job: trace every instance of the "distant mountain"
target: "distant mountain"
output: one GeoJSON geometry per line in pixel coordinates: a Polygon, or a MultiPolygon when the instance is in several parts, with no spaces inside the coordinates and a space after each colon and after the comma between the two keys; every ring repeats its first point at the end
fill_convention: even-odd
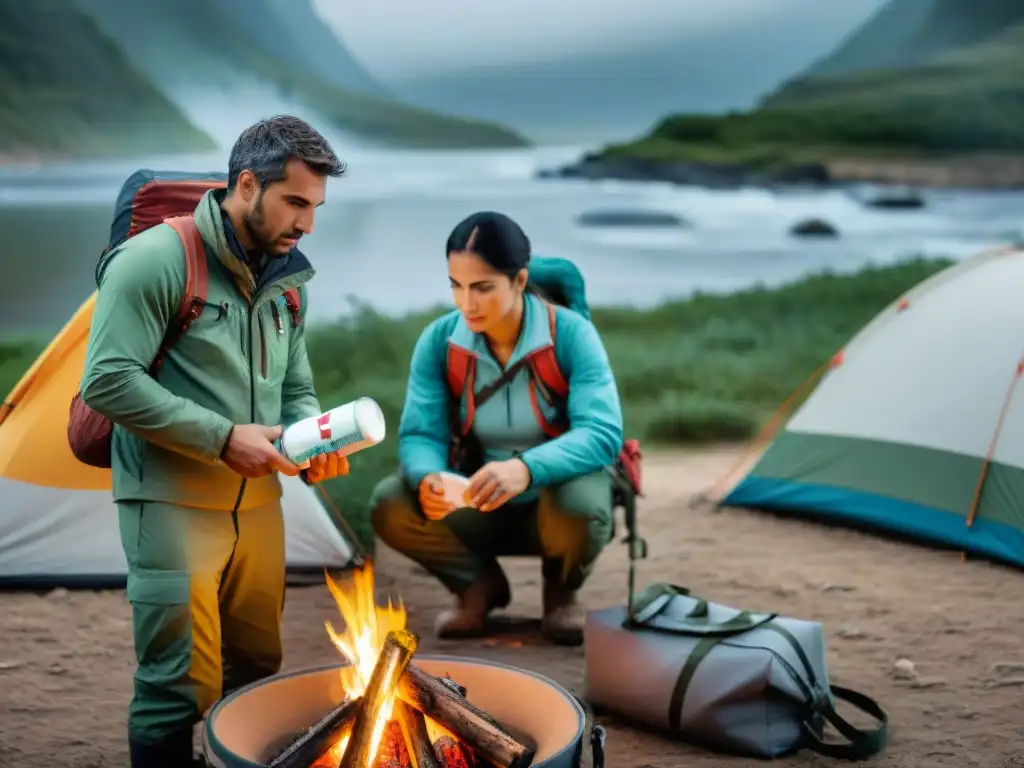
{"type": "Polygon", "coordinates": [[[279,60],[294,71],[310,73],[328,85],[347,91],[380,98],[393,99],[393,95],[357,61],[313,8],[311,0],[215,0],[215,7],[248,39],[258,46],[263,54],[279,60]]]}
{"type": "Polygon", "coordinates": [[[469,117],[501,122],[538,141],[607,141],[632,136],[651,127],[664,114],[678,111],[708,113],[751,108],[762,94],[822,56],[877,7],[880,0],[813,0],[803,3],[785,3],[771,17],[743,19],[701,36],[685,30],[667,32],[664,38],[590,54],[568,52],[563,56],[538,62],[472,67],[461,71],[387,78],[384,83],[408,103],[469,117]]]}
{"type": "Polygon", "coordinates": [[[456,119],[409,107],[389,98],[386,90],[361,67],[314,12],[308,0],[177,0],[157,3],[134,0],[76,0],[101,28],[123,46],[130,60],[200,124],[212,126],[222,144],[230,141],[241,127],[256,118],[283,111],[295,112],[322,126],[325,121],[336,130],[355,139],[377,143],[425,147],[512,146],[524,143],[521,137],[501,127],[480,121],[456,119]]]}
{"type": "Polygon", "coordinates": [[[126,59],[119,47],[69,0],[0,0],[0,163],[4,156],[62,155],[72,157],[178,152],[210,151],[215,146],[211,138],[189,123],[184,114],[126,59]]]}
{"type": "Polygon", "coordinates": [[[1024,2],[1020,0],[891,0],[871,18],[858,28],[834,50],[792,81],[788,82],[764,99],[764,105],[779,105],[792,103],[797,94],[815,90],[813,81],[823,78],[869,72],[875,70],[906,68],[925,63],[947,53],[991,39],[1013,26],[1024,22],[1024,2]]]}

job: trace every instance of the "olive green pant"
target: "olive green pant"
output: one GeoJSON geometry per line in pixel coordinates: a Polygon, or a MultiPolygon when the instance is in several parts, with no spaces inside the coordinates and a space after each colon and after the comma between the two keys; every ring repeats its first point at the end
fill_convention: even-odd
{"type": "Polygon", "coordinates": [[[118,503],[119,527],[128,565],[127,596],[132,608],[133,633],[137,664],[128,724],[130,738],[151,744],[191,728],[223,693],[277,672],[282,661],[281,625],[285,588],[285,545],[282,509],[278,502],[238,512],[196,509],[155,502],[118,503]]]}
{"type": "Polygon", "coordinates": [[[557,581],[569,589],[578,589],[590,573],[595,562],[612,535],[611,479],[607,472],[600,471],[542,490],[534,501],[507,504],[486,514],[472,508],[457,509],[440,521],[431,521],[424,517],[416,494],[401,476],[389,476],[376,487],[371,502],[373,528],[385,544],[420,564],[456,595],[473,583],[498,556],[537,556],[541,558],[544,578],[557,581]]]}

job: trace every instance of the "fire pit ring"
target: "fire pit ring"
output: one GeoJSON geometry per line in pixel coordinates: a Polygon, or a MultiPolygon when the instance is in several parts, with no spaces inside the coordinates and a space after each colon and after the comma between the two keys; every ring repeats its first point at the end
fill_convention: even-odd
{"type": "MultiPolygon", "coordinates": [[[[339,672],[343,665],[338,664],[277,675],[239,689],[217,703],[210,711],[203,730],[203,749],[206,760],[214,768],[263,768],[268,757],[284,742],[316,721],[345,698],[339,672]]],[[[416,664],[428,674],[449,677],[466,688],[467,699],[510,729],[529,737],[537,746],[532,766],[546,768],[577,768],[581,763],[586,716],[578,701],[566,690],[550,679],[526,670],[488,661],[459,657],[416,654],[416,664]]]]}

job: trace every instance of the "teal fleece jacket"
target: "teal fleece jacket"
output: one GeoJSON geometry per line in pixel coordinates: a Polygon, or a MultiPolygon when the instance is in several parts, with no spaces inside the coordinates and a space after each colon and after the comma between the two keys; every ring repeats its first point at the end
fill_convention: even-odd
{"type": "MultiPolygon", "coordinates": [[[[621,403],[606,351],[592,322],[571,310],[557,306],[555,355],[570,388],[566,406],[569,430],[555,439],[548,438],[538,425],[529,395],[529,371],[524,367],[517,376],[476,411],[473,430],[483,445],[486,461],[498,461],[518,456],[526,463],[533,481],[525,497],[546,486],[556,485],[613,464],[623,443],[621,403]]],[[[448,452],[449,430],[448,417],[447,351],[449,343],[465,348],[476,357],[475,391],[480,390],[501,375],[503,368],[491,355],[483,337],[470,330],[458,311],[452,311],[428,325],[417,341],[411,361],[409,382],[399,428],[399,458],[404,476],[414,488],[426,474],[449,470],[448,452]]],[[[538,296],[526,295],[523,330],[508,365],[552,342],[546,306],[538,296]]],[[[541,400],[546,419],[557,415],[541,400]]],[[[467,406],[463,397],[462,414],[467,406]]]]}

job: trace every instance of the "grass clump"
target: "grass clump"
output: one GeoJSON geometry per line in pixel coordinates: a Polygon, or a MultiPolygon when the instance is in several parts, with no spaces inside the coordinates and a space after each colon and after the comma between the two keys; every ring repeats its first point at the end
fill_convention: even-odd
{"type": "MultiPolygon", "coordinates": [[[[627,435],[654,445],[741,439],[754,435],[782,402],[885,306],[950,262],[916,259],[885,267],[866,267],[853,274],[819,273],[778,288],[756,287],[730,295],[699,294],[650,309],[594,308],[593,316],[613,364],[622,401],[627,435]]],[[[356,305],[353,313],[341,322],[309,328],[308,348],[321,403],[327,408],[365,395],[375,398],[383,409],[390,432],[384,444],[353,456],[351,476],[330,481],[325,487],[369,551],[373,538],[368,518],[368,500],[377,481],[396,470],[397,428],[404,398],[412,347],[427,322],[448,310],[440,308],[396,318],[385,316],[364,305],[356,305]]],[[[8,391],[44,346],[38,341],[12,340],[0,345],[0,386],[8,391]]]]}

